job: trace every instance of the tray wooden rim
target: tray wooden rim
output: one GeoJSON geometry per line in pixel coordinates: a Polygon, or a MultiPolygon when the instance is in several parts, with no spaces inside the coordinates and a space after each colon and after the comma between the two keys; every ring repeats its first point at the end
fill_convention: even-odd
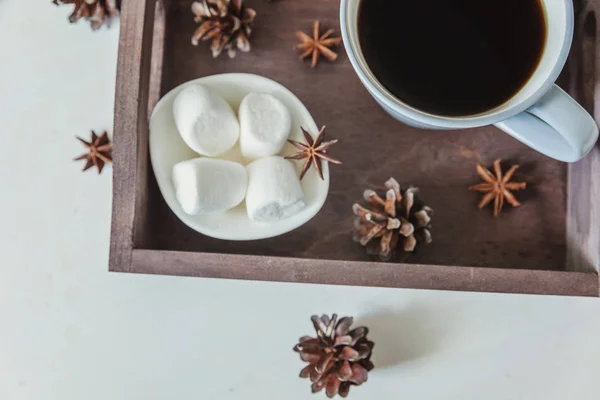
{"type": "MultiPolygon", "coordinates": [[[[591,178],[600,168],[600,151],[596,148],[587,159],[568,168],[567,247],[567,260],[566,271],[489,268],[462,266],[430,265],[345,261],[169,251],[146,249],[143,242],[144,218],[147,205],[141,195],[146,189],[149,168],[148,151],[148,116],[159,96],[159,83],[154,79],[161,74],[165,20],[165,7],[162,0],[131,0],[123,4],[116,86],[113,167],[113,205],[109,267],[109,271],[251,280],[425,289],[590,296],[600,296],[597,268],[600,262],[600,243],[594,242],[594,237],[600,237],[600,218],[596,218],[596,225],[592,224],[593,216],[600,216],[600,204],[591,200],[594,193],[600,193],[600,185],[591,178]],[[570,197],[582,184],[591,186],[587,197],[574,200],[570,197]],[[588,206],[582,219],[582,205],[588,206]]],[[[590,2],[595,7],[600,4],[600,0],[590,2]]]]}
{"type": "Polygon", "coordinates": [[[230,279],[359,286],[419,289],[530,294],[545,294],[594,297],[598,295],[598,281],[596,273],[469,267],[438,265],[402,264],[389,264],[377,262],[358,262],[241,255],[134,249],[129,270],[114,270],[121,272],[126,272],[230,279]],[[169,269],[163,268],[168,264],[169,269]]]}

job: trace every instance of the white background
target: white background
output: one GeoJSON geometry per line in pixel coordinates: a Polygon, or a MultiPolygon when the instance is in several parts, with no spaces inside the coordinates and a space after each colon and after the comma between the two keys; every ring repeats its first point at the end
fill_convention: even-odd
{"type": "Polygon", "coordinates": [[[111,167],[100,176],[92,171],[80,173],[82,165],[71,161],[84,150],[73,137],[112,127],[114,84],[119,28],[93,34],[85,23],[73,26],[66,22],[70,7],[54,8],[48,0],[0,0],[0,368],[0,400],[264,399],[311,399],[309,383],[296,377],[303,364],[291,349],[300,335],[312,333],[309,315],[328,311],[353,316],[371,327],[371,337],[376,343],[374,359],[377,366],[364,386],[350,390],[352,399],[500,400],[511,399],[558,399],[596,400],[600,398],[600,301],[595,299],[481,294],[280,284],[107,273],[111,196],[111,167]]]}

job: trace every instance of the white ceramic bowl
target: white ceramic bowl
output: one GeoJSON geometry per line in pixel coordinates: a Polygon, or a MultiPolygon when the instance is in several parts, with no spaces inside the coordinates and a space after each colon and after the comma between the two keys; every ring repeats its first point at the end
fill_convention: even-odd
{"type": "MultiPolygon", "coordinates": [[[[292,122],[291,139],[304,142],[300,129],[301,125],[315,137],[318,131],[318,127],[307,109],[295,95],[277,82],[258,75],[235,73],[208,76],[185,83],[167,93],[157,104],[150,119],[150,131],[149,142],[151,162],[160,190],[167,204],[183,223],[203,234],[216,238],[230,240],[252,240],[269,238],[283,234],[297,228],[307,222],[318,213],[326,199],[329,187],[329,172],[327,162],[323,163],[324,180],[320,179],[313,167],[305,176],[301,183],[304,192],[306,207],[299,213],[285,220],[266,224],[255,223],[247,217],[245,202],[236,207],[225,212],[199,215],[189,215],[184,212],[176,199],[172,178],[172,167],[179,162],[200,156],[189,148],[180,137],[174,122],[172,110],[174,99],[181,90],[189,85],[196,84],[205,85],[219,94],[237,111],[244,96],[251,92],[269,93],[280,99],[290,111],[292,122]]],[[[220,158],[236,161],[245,165],[240,152],[238,142],[232,150],[220,158]]],[[[281,155],[285,156],[294,152],[295,148],[287,144],[281,155]]],[[[302,161],[293,161],[299,172],[302,161]]]]}

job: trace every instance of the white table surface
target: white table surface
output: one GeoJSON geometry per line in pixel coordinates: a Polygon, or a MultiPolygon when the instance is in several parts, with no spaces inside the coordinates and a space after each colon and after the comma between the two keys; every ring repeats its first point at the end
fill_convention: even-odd
{"type": "Polygon", "coordinates": [[[312,399],[308,382],[296,377],[303,365],[291,348],[299,336],[313,332],[309,317],[312,313],[331,312],[353,315],[371,327],[371,337],[376,343],[374,359],[377,366],[364,386],[351,389],[351,399],[497,400],[518,399],[600,399],[600,300],[590,299],[300,285],[118,274],[107,271],[111,199],[111,167],[98,177],[94,171],[80,172],[82,165],[70,161],[84,150],[73,136],[112,127],[113,101],[118,28],[93,34],[84,23],[74,27],[65,22],[70,7],[54,8],[48,0],[0,0],[0,161],[0,204],[0,400],[264,399],[312,399]]]}

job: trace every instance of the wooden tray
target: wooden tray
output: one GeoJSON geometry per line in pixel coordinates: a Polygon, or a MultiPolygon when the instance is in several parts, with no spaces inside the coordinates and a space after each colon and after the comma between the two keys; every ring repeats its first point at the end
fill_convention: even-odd
{"type": "MultiPolygon", "coordinates": [[[[520,293],[597,296],[600,253],[600,150],[596,147],[584,161],[569,165],[544,157],[493,127],[445,132],[419,130],[394,121],[370,97],[355,74],[342,47],[336,63],[323,62],[314,70],[297,59],[295,30],[310,31],[313,19],[320,19],[324,28],[333,27],[339,33],[339,0],[279,0],[245,0],[258,13],[250,54],[240,53],[233,61],[224,56],[214,60],[206,46],[193,47],[189,42],[195,27],[190,9],[192,0],[129,0],[123,3],[117,82],[114,145],[114,196],[110,260],[110,271],[293,282],[520,293]],[[341,139],[333,154],[344,162],[343,167],[332,166],[329,198],[320,213],[302,228],[274,239],[248,242],[219,241],[197,233],[180,222],[167,206],[157,188],[148,157],[148,116],[159,97],[175,86],[197,77],[226,72],[248,72],[272,78],[292,90],[306,105],[319,124],[327,124],[330,137],[341,139]],[[379,187],[392,175],[403,185],[420,186],[422,198],[435,210],[433,242],[403,263],[374,263],[352,239],[352,203],[361,199],[364,188],[379,187]],[[480,181],[474,169],[477,161],[489,165],[497,158],[521,164],[517,177],[528,182],[528,190],[520,194],[523,204],[519,209],[507,209],[495,220],[490,209],[476,210],[480,196],[466,188],[480,181]]],[[[577,2],[577,31],[568,67],[561,78],[561,84],[597,118],[600,112],[595,102],[597,30],[594,11],[600,1],[577,2]]]]}

